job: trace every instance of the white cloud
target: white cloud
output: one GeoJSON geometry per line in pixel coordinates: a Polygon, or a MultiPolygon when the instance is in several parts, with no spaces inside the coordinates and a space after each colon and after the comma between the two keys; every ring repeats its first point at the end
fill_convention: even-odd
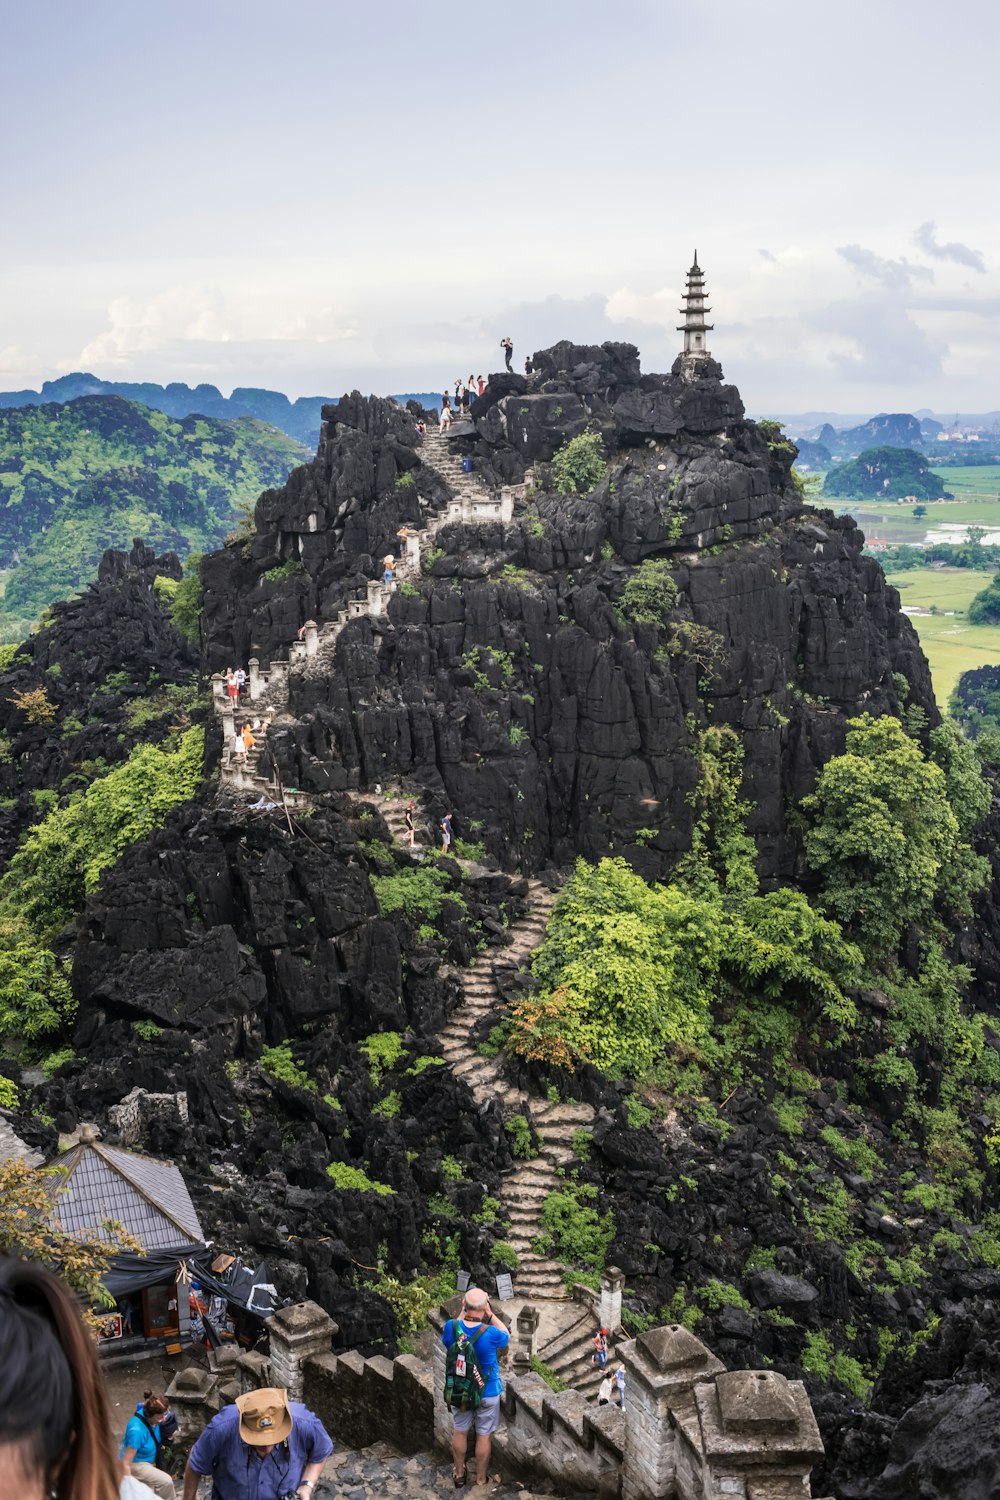
{"type": "Polygon", "coordinates": [[[311,307],[295,292],[238,291],[225,293],[212,285],[177,285],[169,287],[148,298],[125,296],[114,299],[108,309],[109,327],[88,342],[79,355],[80,363],[105,369],[129,364],[136,355],[153,352],[171,344],[288,343],[322,343],[356,338],[357,330],[328,306],[311,307]]]}

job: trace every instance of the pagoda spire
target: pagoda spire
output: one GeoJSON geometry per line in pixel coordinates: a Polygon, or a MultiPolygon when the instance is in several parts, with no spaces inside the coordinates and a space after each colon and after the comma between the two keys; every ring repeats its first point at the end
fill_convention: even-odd
{"type": "Polygon", "coordinates": [[[707,333],[715,328],[704,320],[712,308],[705,305],[704,275],[698,264],[697,250],[695,250],[692,266],[687,274],[687,287],[685,295],[685,305],[680,311],[686,320],[678,328],[684,335],[683,356],[686,361],[702,360],[710,358],[707,342],[707,333]]]}

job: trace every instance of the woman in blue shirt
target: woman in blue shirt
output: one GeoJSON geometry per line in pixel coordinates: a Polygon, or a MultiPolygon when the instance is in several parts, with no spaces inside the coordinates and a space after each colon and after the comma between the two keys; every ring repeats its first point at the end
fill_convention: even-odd
{"type": "Polygon", "coordinates": [[[126,1475],[131,1475],[149,1487],[160,1500],[177,1500],[172,1477],[156,1466],[158,1443],[160,1439],[160,1423],[169,1411],[169,1403],[164,1395],[152,1395],[140,1404],[135,1415],[129,1421],[126,1427],[121,1453],[126,1475]]]}

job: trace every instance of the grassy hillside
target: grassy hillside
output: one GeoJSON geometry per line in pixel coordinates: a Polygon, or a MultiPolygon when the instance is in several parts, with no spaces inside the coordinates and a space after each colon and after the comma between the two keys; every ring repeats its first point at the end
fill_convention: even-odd
{"type": "Polygon", "coordinates": [[[75,592],[92,579],[105,548],[130,546],[133,536],[141,535],[158,551],[173,549],[181,555],[215,548],[234,523],[234,513],[241,504],[252,503],[264,489],[282,484],[290,470],[309,455],[298,442],[254,419],[228,421],[192,416],[178,420],[117,397],[84,397],[70,403],[0,411],[0,569],[8,570],[0,610],[0,640],[21,639],[46,605],[75,592]]]}
{"type": "Polygon", "coordinates": [[[889,582],[900,591],[903,608],[936,609],[939,613],[910,615],[932,672],[935,694],[940,707],[946,710],[950,695],[962,672],[984,665],[1000,663],[1000,625],[974,626],[966,623],[965,612],[974,596],[992,581],[994,573],[971,569],[943,569],[926,567],[909,570],[889,577],[889,582]]]}

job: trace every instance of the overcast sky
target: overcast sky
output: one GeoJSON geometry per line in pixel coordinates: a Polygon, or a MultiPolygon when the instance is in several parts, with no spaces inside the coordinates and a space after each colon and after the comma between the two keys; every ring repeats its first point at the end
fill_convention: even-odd
{"type": "Polygon", "coordinates": [[[299,394],[425,389],[500,365],[499,337],[511,333],[517,359],[560,338],[637,342],[646,369],[666,369],[679,347],[676,307],[695,245],[706,274],[715,325],[712,349],[752,410],[989,409],[1000,405],[996,355],[1000,289],[1000,214],[996,196],[998,7],[989,0],[838,0],[512,0],[421,5],[409,0],[53,0],[3,7],[5,84],[0,93],[0,389],[21,388],[78,368],[110,378],[268,386],[299,394]]]}

